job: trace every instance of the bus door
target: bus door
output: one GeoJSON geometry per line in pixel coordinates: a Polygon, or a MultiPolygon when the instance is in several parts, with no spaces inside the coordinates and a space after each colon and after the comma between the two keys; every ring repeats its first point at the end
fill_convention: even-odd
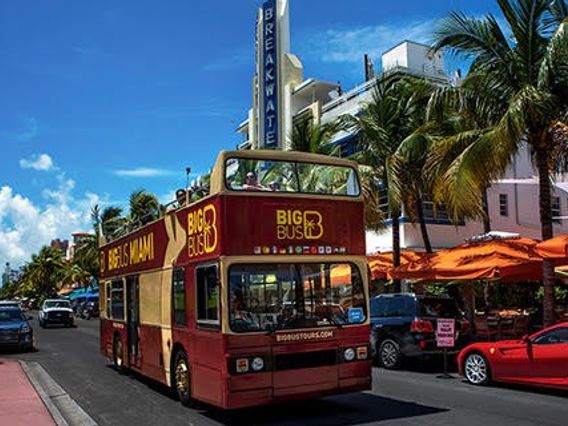
{"type": "Polygon", "coordinates": [[[129,366],[140,367],[140,347],[139,324],[139,306],[140,302],[139,297],[139,283],[138,276],[131,276],[126,278],[127,290],[127,340],[129,366]]]}

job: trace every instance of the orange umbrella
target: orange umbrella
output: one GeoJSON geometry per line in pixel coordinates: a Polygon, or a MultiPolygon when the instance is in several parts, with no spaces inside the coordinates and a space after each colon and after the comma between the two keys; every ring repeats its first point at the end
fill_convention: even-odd
{"type": "Polygon", "coordinates": [[[542,278],[542,260],[535,251],[537,241],[529,238],[519,238],[515,239],[497,239],[480,242],[465,243],[454,248],[443,250],[392,270],[393,278],[427,281],[497,279],[508,281],[537,280],[542,278]]]}
{"type": "Polygon", "coordinates": [[[542,257],[546,259],[553,260],[564,260],[568,261],[568,234],[563,234],[551,239],[541,242],[536,245],[536,250],[538,254],[542,257]]]}
{"type": "MultiPolygon", "coordinates": [[[[385,252],[383,253],[378,253],[367,256],[367,260],[371,273],[371,280],[382,280],[389,279],[388,272],[393,267],[392,256],[392,252],[385,252]]],[[[401,252],[400,260],[402,265],[415,261],[426,255],[426,253],[409,250],[405,250],[401,252]]]]}

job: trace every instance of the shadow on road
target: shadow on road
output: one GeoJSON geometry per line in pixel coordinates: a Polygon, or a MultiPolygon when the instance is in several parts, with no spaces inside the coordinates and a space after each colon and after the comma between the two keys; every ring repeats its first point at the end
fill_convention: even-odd
{"type": "MultiPolygon", "coordinates": [[[[356,425],[385,420],[409,418],[439,413],[449,411],[445,409],[377,396],[367,393],[355,393],[333,397],[266,406],[232,411],[224,411],[205,404],[200,404],[194,409],[198,414],[228,426],[281,425],[313,424],[320,426],[343,426],[356,425]]],[[[167,386],[131,371],[125,374],[133,380],[140,381],[153,390],[171,398],[173,393],[167,386]]],[[[107,364],[108,368],[115,369],[112,365],[107,364]]]]}
{"type": "Polygon", "coordinates": [[[372,395],[367,393],[361,393],[323,399],[306,401],[227,412],[216,410],[201,410],[201,414],[228,426],[255,425],[284,425],[311,424],[322,426],[356,425],[387,420],[417,417],[443,412],[449,410],[372,395]]]}

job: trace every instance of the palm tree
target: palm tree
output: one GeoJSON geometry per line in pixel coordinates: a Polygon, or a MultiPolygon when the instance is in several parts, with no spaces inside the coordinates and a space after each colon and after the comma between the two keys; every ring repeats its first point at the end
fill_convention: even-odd
{"type": "Polygon", "coordinates": [[[33,295],[38,298],[54,296],[64,278],[66,267],[66,262],[60,250],[49,246],[43,246],[38,253],[33,255],[25,270],[25,289],[26,293],[33,295]]]}
{"type": "Polygon", "coordinates": [[[124,227],[126,220],[122,215],[123,209],[115,206],[110,206],[106,207],[101,211],[98,204],[91,209],[91,218],[95,232],[98,237],[104,237],[105,241],[111,239],[118,231],[124,227]]]}
{"type": "MultiPolygon", "coordinates": [[[[343,122],[346,127],[355,130],[358,135],[359,152],[354,156],[360,163],[371,168],[372,172],[369,179],[362,184],[373,186],[364,188],[364,193],[370,194],[377,193],[379,189],[378,184],[386,188],[388,195],[388,205],[392,226],[393,266],[400,266],[400,224],[401,206],[400,199],[391,191],[393,175],[389,171],[389,166],[402,141],[415,131],[412,118],[416,112],[410,91],[406,90],[405,83],[398,81],[378,81],[371,101],[364,107],[359,115],[355,116],[350,115],[343,117],[343,122]]],[[[400,287],[400,282],[395,280],[395,287],[400,287]]]]}
{"type": "Polygon", "coordinates": [[[322,123],[316,124],[310,116],[303,116],[294,123],[290,138],[289,136],[291,149],[297,151],[333,155],[337,154],[337,148],[329,144],[333,138],[341,129],[341,124],[337,121],[333,121],[326,123],[322,123]]]}
{"type": "Polygon", "coordinates": [[[428,253],[432,252],[431,244],[426,225],[423,208],[423,198],[432,192],[427,184],[428,180],[424,178],[424,168],[433,140],[428,131],[429,124],[426,120],[425,110],[434,89],[432,84],[424,80],[413,78],[402,79],[398,84],[401,91],[402,98],[407,100],[408,109],[407,116],[409,121],[407,127],[415,130],[402,141],[389,162],[388,167],[390,190],[393,199],[399,204],[404,206],[405,210],[411,219],[418,221],[425,249],[428,253]]]}
{"type": "Polygon", "coordinates": [[[131,193],[129,200],[129,210],[130,208],[129,222],[134,226],[146,224],[158,218],[160,214],[160,204],[157,197],[155,195],[148,192],[143,189],[139,189],[131,193]]]}
{"type": "MultiPolygon", "coordinates": [[[[85,272],[94,277],[98,277],[100,265],[99,264],[99,254],[98,250],[99,242],[97,235],[89,235],[81,238],[77,245],[72,261],[73,265],[85,272]]],[[[79,280],[74,281],[78,282],[79,280]]]]}
{"type": "MultiPolygon", "coordinates": [[[[539,176],[539,204],[542,239],[548,239],[553,237],[550,176],[555,169],[555,164],[566,141],[555,129],[565,126],[568,110],[568,32],[567,9],[564,0],[498,0],[499,7],[504,16],[511,38],[500,27],[496,18],[492,14],[481,19],[454,13],[442,21],[435,34],[434,50],[446,48],[453,53],[473,60],[468,78],[479,78],[493,88],[495,94],[507,107],[498,122],[465,148],[447,170],[443,178],[460,191],[451,193],[453,197],[462,197],[462,205],[477,199],[486,185],[501,176],[523,143],[528,144],[539,176]]],[[[543,262],[544,309],[544,323],[548,325],[554,322],[554,268],[552,262],[543,262]]]]}

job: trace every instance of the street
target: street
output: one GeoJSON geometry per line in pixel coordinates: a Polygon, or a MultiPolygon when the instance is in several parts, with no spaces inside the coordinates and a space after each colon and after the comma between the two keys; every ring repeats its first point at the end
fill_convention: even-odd
{"type": "Polygon", "coordinates": [[[39,362],[57,383],[100,425],[134,425],[138,426],[162,424],[175,425],[276,425],[311,424],[335,426],[344,425],[415,425],[565,425],[568,417],[567,395],[559,392],[537,391],[522,388],[499,386],[481,388],[468,385],[458,378],[449,379],[439,378],[434,366],[426,366],[427,372],[421,372],[419,368],[393,372],[375,368],[373,392],[346,395],[298,403],[252,409],[234,413],[227,413],[208,407],[193,409],[184,408],[170,397],[167,388],[138,376],[130,375],[120,376],[98,352],[98,320],[78,320],[78,327],[73,329],[61,328],[40,329],[35,319],[33,323],[36,336],[37,352],[24,354],[1,353],[0,358],[39,362]]]}

